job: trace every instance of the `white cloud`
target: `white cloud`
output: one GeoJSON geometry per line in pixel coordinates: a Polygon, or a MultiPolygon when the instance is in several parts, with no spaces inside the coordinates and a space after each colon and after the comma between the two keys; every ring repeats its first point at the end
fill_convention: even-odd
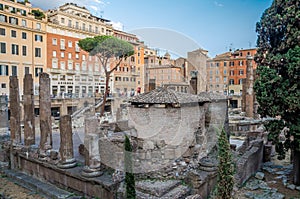
{"type": "Polygon", "coordinates": [[[88,7],[90,7],[90,8],[96,11],[98,11],[98,8],[95,6],[92,5],[88,7]]]}
{"type": "Polygon", "coordinates": [[[216,1],[214,2],[215,6],[221,7],[225,6],[223,4],[219,3],[216,1]]]}
{"type": "Polygon", "coordinates": [[[99,4],[106,5],[107,3],[103,1],[99,0],[93,0],[94,2],[99,4]]]}
{"type": "Polygon", "coordinates": [[[115,27],[115,29],[123,31],[123,24],[120,22],[110,22],[112,25],[114,29],[115,27]]]}

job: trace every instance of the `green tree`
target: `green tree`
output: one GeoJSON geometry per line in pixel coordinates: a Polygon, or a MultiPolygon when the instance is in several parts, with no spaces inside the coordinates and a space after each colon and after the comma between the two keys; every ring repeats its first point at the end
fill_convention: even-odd
{"type": "Polygon", "coordinates": [[[135,199],[136,197],[135,184],[135,180],[134,175],[132,169],[132,147],[129,139],[127,135],[125,135],[125,140],[124,144],[125,150],[125,155],[124,159],[125,167],[125,175],[126,193],[126,199],[135,199]]]}
{"type": "Polygon", "coordinates": [[[217,181],[216,198],[219,199],[228,199],[232,198],[231,194],[233,189],[234,183],[234,176],[233,178],[234,172],[234,168],[230,146],[230,144],[226,133],[224,129],[223,129],[220,134],[218,140],[218,163],[219,161],[218,168],[218,177],[217,181]]]}
{"type": "MultiPolygon", "coordinates": [[[[284,146],[286,149],[291,148],[294,156],[294,183],[300,185],[300,101],[299,103],[300,95],[300,46],[299,48],[300,40],[300,0],[274,0],[271,6],[264,11],[260,21],[256,26],[256,32],[258,33],[257,44],[258,49],[255,58],[258,65],[257,71],[258,77],[255,83],[254,87],[259,105],[259,112],[263,117],[267,116],[280,118],[285,125],[290,129],[286,135],[287,141],[282,145],[277,147],[278,149],[284,146]]],[[[277,120],[269,124],[270,128],[282,126],[277,120]]],[[[278,131],[271,132],[273,139],[278,139],[278,131]]]]}
{"type": "Polygon", "coordinates": [[[80,40],[78,44],[80,48],[87,52],[92,56],[97,56],[100,61],[102,67],[104,71],[106,80],[105,83],[105,91],[103,99],[103,102],[101,110],[101,117],[104,113],[104,109],[107,97],[109,93],[109,87],[108,89],[109,84],[110,76],[113,71],[116,70],[123,60],[126,60],[126,58],[134,54],[134,50],[132,45],[125,41],[119,39],[115,37],[103,35],[104,36],[96,36],[93,38],[87,38],[80,40]]]}

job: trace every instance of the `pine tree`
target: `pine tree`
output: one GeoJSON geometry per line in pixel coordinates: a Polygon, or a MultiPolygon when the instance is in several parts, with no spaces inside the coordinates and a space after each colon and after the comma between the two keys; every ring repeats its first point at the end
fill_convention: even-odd
{"type": "MultiPolygon", "coordinates": [[[[255,60],[258,65],[257,72],[258,76],[254,88],[256,93],[256,97],[259,104],[259,112],[263,117],[267,116],[281,119],[281,122],[291,130],[286,135],[287,141],[283,144],[276,141],[278,132],[271,132],[271,137],[275,138],[275,143],[277,143],[277,148],[284,152],[281,147],[291,148],[294,156],[294,183],[300,186],[300,99],[300,22],[300,0],[274,0],[270,7],[266,9],[256,27],[256,32],[258,33],[257,44],[258,48],[255,60]]],[[[270,123],[270,127],[280,126],[276,121],[270,123]]],[[[283,158],[282,153],[279,157],[283,158]]]]}
{"type": "Polygon", "coordinates": [[[217,181],[216,198],[219,199],[228,199],[232,198],[231,195],[233,189],[234,183],[234,176],[233,178],[234,172],[234,166],[232,161],[232,157],[229,140],[228,141],[227,135],[224,129],[223,129],[219,137],[218,142],[218,163],[219,161],[218,168],[218,177],[217,181]]]}
{"type": "Polygon", "coordinates": [[[135,199],[136,197],[135,184],[135,180],[134,175],[132,169],[132,154],[131,156],[132,151],[132,147],[129,139],[126,134],[125,139],[124,145],[125,147],[125,175],[126,193],[126,199],[135,199]]]}

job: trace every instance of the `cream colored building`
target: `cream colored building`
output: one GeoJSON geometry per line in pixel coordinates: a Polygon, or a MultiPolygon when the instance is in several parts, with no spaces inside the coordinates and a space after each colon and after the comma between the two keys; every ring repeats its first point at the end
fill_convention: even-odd
{"type": "Polygon", "coordinates": [[[46,44],[47,38],[46,29],[47,17],[42,11],[37,8],[32,8],[31,4],[27,2],[17,2],[17,0],[0,0],[0,75],[0,94],[9,94],[9,76],[18,76],[19,80],[20,93],[22,96],[23,90],[23,78],[25,74],[32,74],[34,79],[34,93],[38,95],[38,78],[39,72],[45,71],[46,67],[46,44]]]}

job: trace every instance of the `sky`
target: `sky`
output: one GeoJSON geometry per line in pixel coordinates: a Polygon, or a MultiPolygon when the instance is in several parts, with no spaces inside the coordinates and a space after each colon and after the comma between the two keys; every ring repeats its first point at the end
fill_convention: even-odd
{"type": "Polygon", "coordinates": [[[265,9],[271,5],[272,0],[172,0],[149,0],[147,1],[135,0],[55,0],[51,1],[37,0],[31,0],[32,5],[46,10],[55,8],[67,2],[72,2],[85,7],[90,10],[92,14],[111,20],[115,27],[137,35],[148,46],[163,51],[165,50],[175,55],[185,57],[187,52],[198,48],[202,48],[208,51],[210,57],[223,53],[229,50],[252,48],[256,47],[256,43],[257,35],[255,31],[255,27],[265,9]]]}

